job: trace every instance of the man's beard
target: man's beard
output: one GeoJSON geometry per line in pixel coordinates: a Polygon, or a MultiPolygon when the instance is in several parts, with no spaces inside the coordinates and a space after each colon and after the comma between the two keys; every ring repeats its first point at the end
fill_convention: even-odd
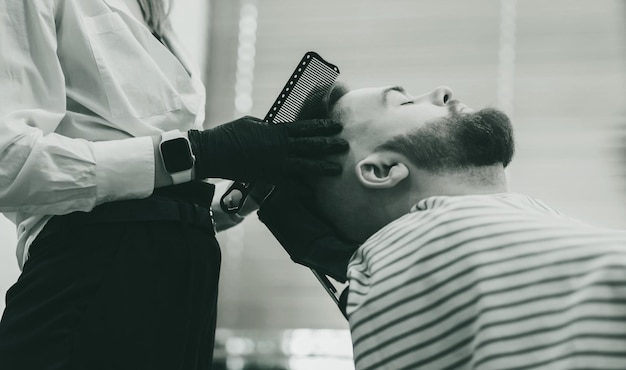
{"type": "Polygon", "coordinates": [[[468,113],[457,113],[455,109],[451,109],[451,115],[428,122],[423,126],[404,135],[396,136],[377,148],[381,150],[390,150],[402,153],[418,167],[434,172],[443,172],[473,167],[493,165],[499,163],[506,167],[510,162],[514,152],[513,130],[509,118],[501,111],[489,107],[476,112],[468,113]]]}

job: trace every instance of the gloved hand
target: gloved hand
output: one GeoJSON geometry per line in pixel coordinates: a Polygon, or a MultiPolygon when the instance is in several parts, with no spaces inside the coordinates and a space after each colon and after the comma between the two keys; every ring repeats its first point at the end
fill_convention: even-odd
{"type": "Polygon", "coordinates": [[[348,151],[348,143],[344,140],[334,136],[342,130],[341,124],[328,120],[310,120],[279,124],[266,123],[256,118],[247,116],[205,131],[190,130],[188,134],[192,150],[196,158],[195,170],[197,178],[222,178],[246,182],[262,182],[270,184],[279,183],[289,175],[297,174],[320,175],[334,175],[341,173],[341,166],[324,158],[327,155],[348,151]]]}
{"type": "Polygon", "coordinates": [[[294,262],[312,268],[341,282],[345,282],[347,278],[347,265],[353,253],[358,249],[358,245],[347,242],[339,238],[331,227],[312,211],[305,198],[297,195],[284,186],[275,188],[262,204],[258,213],[259,218],[268,228],[287,252],[294,262]]]}

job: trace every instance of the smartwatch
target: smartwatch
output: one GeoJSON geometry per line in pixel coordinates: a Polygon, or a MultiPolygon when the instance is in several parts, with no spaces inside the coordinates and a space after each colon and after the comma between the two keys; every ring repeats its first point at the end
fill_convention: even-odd
{"type": "Polygon", "coordinates": [[[177,129],[172,131],[164,132],[161,137],[161,141],[159,147],[162,161],[166,170],[172,178],[174,184],[178,184],[191,181],[192,177],[192,170],[194,166],[195,158],[193,154],[189,140],[177,129]]]}

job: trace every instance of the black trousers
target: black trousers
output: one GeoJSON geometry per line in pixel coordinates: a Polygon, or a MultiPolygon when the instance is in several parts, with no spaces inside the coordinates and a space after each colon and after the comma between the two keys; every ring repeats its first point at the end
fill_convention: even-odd
{"type": "MultiPolygon", "coordinates": [[[[152,219],[117,222],[72,223],[52,233],[43,232],[31,246],[30,255],[16,284],[7,292],[5,312],[0,323],[0,369],[17,370],[165,369],[169,370],[210,369],[214,342],[218,285],[221,254],[212,226],[197,221],[204,219],[192,213],[209,211],[192,207],[193,212],[180,212],[182,219],[159,220],[157,216],[152,219]]],[[[130,212],[131,218],[142,218],[130,212]]]]}

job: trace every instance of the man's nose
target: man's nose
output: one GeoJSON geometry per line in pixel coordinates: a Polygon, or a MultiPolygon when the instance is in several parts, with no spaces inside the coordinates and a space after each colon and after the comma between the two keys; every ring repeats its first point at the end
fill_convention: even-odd
{"type": "Polygon", "coordinates": [[[432,104],[440,106],[444,106],[451,100],[452,96],[452,91],[449,87],[445,86],[440,86],[430,92],[416,97],[412,99],[414,103],[425,102],[429,102],[432,104]]]}
{"type": "Polygon", "coordinates": [[[447,104],[452,98],[452,91],[449,87],[445,86],[440,86],[433,90],[430,95],[431,102],[435,105],[443,106],[447,104]]]}

